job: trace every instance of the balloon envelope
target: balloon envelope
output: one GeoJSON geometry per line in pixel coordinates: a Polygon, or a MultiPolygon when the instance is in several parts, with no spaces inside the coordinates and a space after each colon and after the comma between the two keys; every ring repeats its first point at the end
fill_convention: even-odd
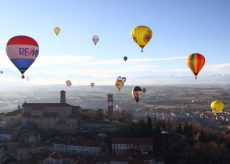
{"type": "Polygon", "coordinates": [[[24,73],[33,63],[36,59],[39,53],[39,46],[37,42],[32,38],[28,36],[14,36],[16,37],[12,37],[7,43],[6,48],[6,52],[8,56],[11,61],[18,69],[21,73],[22,74],[22,78],[24,78],[24,73]]]}
{"type": "Polygon", "coordinates": [[[119,76],[118,75],[117,80],[122,80],[122,78],[123,77],[119,76]]]}
{"type": "Polygon", "coordinates": [[[216,100],[211,103],[211,107],[213,111],[212,112],[216,114],[222,113],[224,107],[224,103],[222,101],[216,100]]]}
{"type": "Polygon", "coordinates": [[[124,86],[124,81],[122,80],[117,80],[115,84],[118,90],[120,91],[124,86]]]}
{"type": "Polygon", "coordinates": [[[133,28],[131,32],[131,35],[134,41],[142,50],[143,52],[143,49],[150,40],[151,40],[152,36],[152,31],[149,27],[145,26],[138,26],[134,28],[133,28]]]}
{"type": "Polygon", "coordinates": [[[66,84],[69,88],[70,86],[71,88],[72,84],[70,80],[66,80],[66,84]]]}
{"type": "Polygon", "coordinates": [[[125,84],[126,80],[126,77],[122,77],[122,79],[124,82],[125,84]]]}
{"type": "Polygon", "coordinates": [[[125,62],[128,58],[127,56],[124,56],[123,60],[124,59],[125,62]]]}
{"type": "Polygon", "coordinates": [[[205,58],[202,54],[196,53],[194,53],[190,55],[187,58],[187,64],[188,66],[195,76],[196,80],[198,75],[205,63],[205,58]]]}
{"type": "Polygon", "coordinates": [[[142,92],[145,93],[146,93],[147,89],[146,91],[146,88],[142,88],[142,92]]]}
{"type": "Polygon", "coordinates": [[[60,30],[60,28],[59,27],[55,27],[54,30],[54,32],[57,36],[59,34],[60,30]]]}
{"type": "Polygon", "coordinates": [[[93,44],[94,42],[95,46],[99,41],[99,36],[95,35],[92,37],[93,44]]]}
{"type": "Polygon", "coordinates": [[[89,85],[92,87],[94,87],[95,84],[93,82],[89,85]]]}
{"type": "Polygon", "coordinates": [[[140,99],[142,94],[142,90],[141,87],[137,86],[135,86],[132,90],[132,95],[133,97],[137,103],[137,105],[140,99]]]}

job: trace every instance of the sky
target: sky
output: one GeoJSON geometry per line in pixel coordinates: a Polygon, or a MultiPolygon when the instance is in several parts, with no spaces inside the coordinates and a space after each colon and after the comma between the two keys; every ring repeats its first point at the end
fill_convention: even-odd
{"type": "Polygon", "coordinates": [[[180,83],[184,84],[223,83],[230,84],[230,31],[230,0],[192,0],[188,1],[182,0],[99,0],[41,0],[37,1],[25,0],[2,0],[0,3],[0,68],[4,73],[0,75],[0,85],[20,86],[46,84],[64,84],[67,79],[71,80],[73,85],[89,85],[92,81],[97,85],[114,85],[115,81],[118,76],[125,76],[127,79],[126,85],[140,85],[173,84],[180,83]],[[30,77],[29,81],[21,79],[20,73],[8,58],[5,50],[6,44],[10,38],[18,35],[26,35],[35,39],[39,45],[39,54],[36,60],[25,73],[25,77],[30,77]],[[133,28],[140,25],[145,25],[151,28],[153,32],[153,36],[150,42],[146,46],[143,53],[132,39],[130,33],[133,28]],[[206,62],[196,81],[193,74],[187,66],[186,59],[188,55],[196,52],[203,54],[206,58],[206,62]],[[92,35],[98,35],[100,39],[96,47],[92,41],[92,35]],[[61,31],[57,37],[53,31],[56,26],[60,27],[61,31]],[[126,62],[122,59],[125,55],[129,58],[126,62]]]}

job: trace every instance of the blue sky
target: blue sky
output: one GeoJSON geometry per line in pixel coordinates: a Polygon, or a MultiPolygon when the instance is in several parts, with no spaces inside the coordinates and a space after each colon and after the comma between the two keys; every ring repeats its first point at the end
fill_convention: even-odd
{"type": "Polygon", "coordinates": [[[109,84],[114,85],[117,76],[127,76],[127,84],[144,84],[179,83],[196,83],[201,84],[208,81],[219,82],[221,81],[229,83],[230,65],[230,31],[230,1],[226,0],[193,0],[189,1],[181,0],[102,0],[95,1],[91,0],[48,0],[41,0],[37,1],[25,0],[2,0],[0,4],[0,67],[4,72],[1,76],[0,83],[6,83],[14,85],[43,84],[60,84],[64,83],[66,79],[72,80],[73,85],[88,85],[93,81],[97,85],[109,84]],[[24,75],[30,77],[29,81],[22,80],[19,72],[7,57],[5,50],[6,44],[9,39],[16,35],[27,35],[32,37],[38,42],[40,50],[39,56],[33,64],[24,75]],[[145,48],[143,53],[140,52],[140,48],[134,43],[130,35],[130,30],[139,25],[147,25],[153,30],[153,36],[151,40],[145,48]],[[206,63],[195,82],[192,72],[188,68],[186,64],[186,57],[193,52],[198,52],[202,54],[206,57],[206,63]],[[99,35],[100,40],[97,46],[94,45],[91,39],[94,34],[99,35]],[[61,29],[60,35],[56,36],[53,31],[54,26],[59,26],[61,29]],[[124,63],[123,56],[127,56],[128,60],[124,63]]]}

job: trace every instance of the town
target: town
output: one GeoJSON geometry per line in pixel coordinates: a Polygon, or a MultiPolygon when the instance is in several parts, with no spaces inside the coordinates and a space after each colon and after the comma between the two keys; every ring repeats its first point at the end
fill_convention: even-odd
{"type": "Polygon", "coordinates": [[[61,90],[59,102],[50,103],[25,102],[15,110],[1,114],[0,141],[0,163],[20,163],[18,164],[35,163],[47,164],[56,163],[112,163],[151,163],[155,164],[192,162],[193,163],[202,163],[210,160],[230,162],[230,146],[229,125],[230,113],[229,106],[226,106],[224,112],[219,115],[214,115],[208,105],[213,98],[220,98],[226,102],[230,102],[229,88],[204,88],[200,89],[177,87],[171,88],[165,87],[149,88],[151,91],[149,95],[143,95],[141,104],[129,104],[129,99],[125,100],[126,91],[118,96],[111,93],[106,93],[107,108],[98,108],[94,109],[84,108],[67,103],[68,92],[61,90]],[[207,152],[211,147],[216,150],[207,152]],[[185,93],[189,99],[183,98],[185,93]],[[211,153],[217,153],[214,157],[211,153]],[[176,96],[171,96],[176,92],[176,96]],[[204,153],[206,157],[201,157],[204,153]]]}

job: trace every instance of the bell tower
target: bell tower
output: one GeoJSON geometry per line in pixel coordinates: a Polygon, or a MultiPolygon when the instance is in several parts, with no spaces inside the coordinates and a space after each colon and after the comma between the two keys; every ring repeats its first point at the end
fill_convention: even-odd
{"type": "Polygon", "coordinates": [[[108,95],[108,113],[109,115],[113,113],[113,95],[114,94],[110,93],[108,95]]]}
{"type": "Polygon", "coordinates": [[[66,103],[66,93],[65,95],[66,91],[62,90],[60,92],[60,103],[66,103]]]}

